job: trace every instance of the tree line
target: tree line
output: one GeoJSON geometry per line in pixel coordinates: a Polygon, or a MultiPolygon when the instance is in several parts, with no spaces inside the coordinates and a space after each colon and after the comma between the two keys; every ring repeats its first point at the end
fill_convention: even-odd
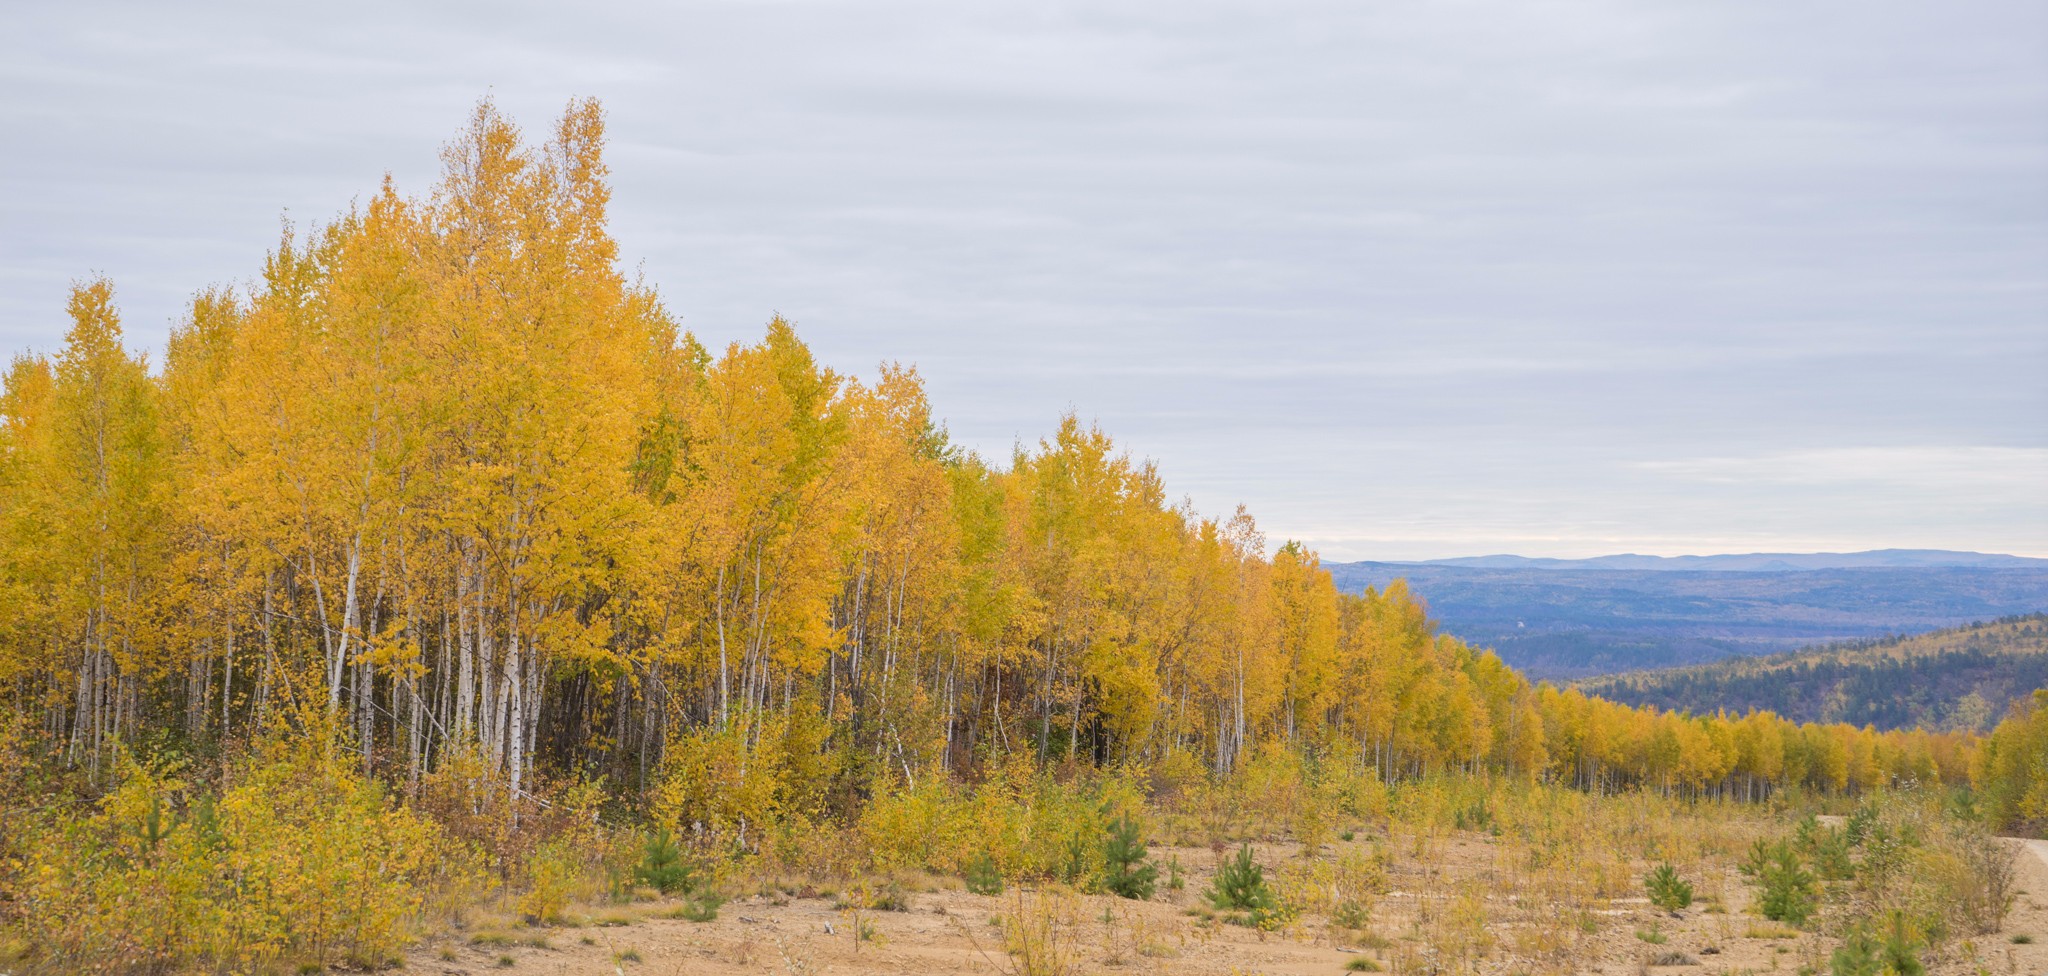
{"type": "Polygon", "coordinates": [[[967,774],[1000,754],[1109,765],[1177,761],[1227,776],[1260,748],[1284,747],[1371,764],[1388,778],[1457,768],[1613,790],[1631,786],[1756,797],[1792,783],[1829,790],[1968,779],[1974,736],[1793,723],[1766,712],[1696,716],[1620,705],[1525,679],[1493,655],[1437,632],[1406,585],[1340,593],[1314,553],[1294,542],[1271,549],[1249,513],[1207,517],[1169,496],[1159,472],[1070,414],[1050,436],[992,460],[950,444],[914,369],[886,363],[868,383],[822,366],[781,318],[756,342],[710,351],[680,327],[651,286],[623,275],[605,220],[609,197],[600,106],[574,102],[538,146],[486,102],[445,150],[442,179],[425,197],[403,197],[389,180],[370,199],[322,226],[286,231],[249,288],[201,291],[171,335],[160,366],[126,351],[110,282],[78,283],[62,350],[14,358],[0,393],[0,697],[66,763],[104,771],[119,748],[174,747],[196,755],[308,714],[347,739],[362,770],[408,788],[458,756],[523,797],[540,781],[599,776],[625,795],[643,795],[660,781],[680,738],[718,736],[744,779],[750,752],[797,736],[852,793],[926,776],[967,774]]]}

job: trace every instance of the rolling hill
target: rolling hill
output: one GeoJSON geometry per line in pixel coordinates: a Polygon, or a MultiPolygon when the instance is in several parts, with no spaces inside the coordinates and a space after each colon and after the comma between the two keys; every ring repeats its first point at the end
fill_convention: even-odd
{"type": "Polygon", "coordinates": [[[1356,591],[1402,578],[1428,605],[1443,631],[1496,650],[1505,661],[1538,678],[1569,679],[1778,653],[1823,643],[1875,639],[2048,610],[2048,560],[1890,549],[1875,553],[1690,557],[1670,558],[1635,556],[1565,561],[1496,557],[1423,563],[1364,562],[1328,564],[1339,587],[1356,591]]]}
{"type": "Polygon", "coordinates": [[[1866,723],[1882,729],[1918,727],[1986,731],[2004,715],[2009,704],[2048,684],[2048,614],[2035,614],[1911,636],[1835,644],[1784,654],[1697,666],[1599,677],[1577,683],[1578,689],[1620,703],[1707,713],[1723,708],[1733,711],[1764,708],[1798,721],[1866,723]]]}

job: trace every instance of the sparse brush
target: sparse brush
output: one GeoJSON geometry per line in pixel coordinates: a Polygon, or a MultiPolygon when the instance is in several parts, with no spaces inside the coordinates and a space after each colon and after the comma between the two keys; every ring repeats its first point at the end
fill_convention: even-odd
{"type": "Polygon", "coordinates": [[[1357,930],[1365,929],[1370,923],[1370,912],[1367,906],[1361,902],[1353,900],[1339,903],[1331,912],[1331,923],[1342,928],[1357,930]]]}
{"type": "Polygon", "coordinates": [[[1029,894],[1019,892],[1012,909],[1001,918],[1005,949],[1012,976],[1074,976],[1079,972],[1080,952],[1075,930],[1074,907],[1071,896],[1060,892],[1029,894]]]}
{"type": "Polygon", "coordinates": [[[1979,824],[1962,824],[1950,835],[1948,846],[1962,869],[1950,894],[1955,914],[1977,934],[1990,935],[2000,929],[2016,898],[2019,850],[2005,843],[1979,824]]]}
{"type": "Polygon", "coordinates": [[[684,920],[699,923],[714,921],[725,899],[722,895],[708,886],[704,886],[688,895],[678,913],[684,920]]]}

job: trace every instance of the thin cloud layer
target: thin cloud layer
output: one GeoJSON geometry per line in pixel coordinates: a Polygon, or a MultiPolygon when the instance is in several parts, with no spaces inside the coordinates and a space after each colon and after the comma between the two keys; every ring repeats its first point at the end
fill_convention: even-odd
{"type": "Polygon", "coordinates": [[[436,149],[482,93],[537,128],[572,94],[602,97],[612,117],[615,226],[623,249],[707,343],[750,337],[779,310],[834,364],[917,361],[957,439],[995,456],[1048,430],[1062,409],[1093,417],[1211,513],[1247,502],[1274,538],[1302,537],[1332,558],[1410,558],[1508,550],[1537,555],[1924,546],[2048,554],[2048,88],[2048,9],[2018,1],[1966,5],[1705,3],[1653,6],[1588,0],[1539,4],[654,4],[571,14],[551,5],[358,5],[307,12],[270,5],[58,5],[16,13],[0,47],[0,115],[14,150],[0,156],[0,333],[10,349],[55,347],[67,281],[95,270],[115,277],[134,342],[155,348],[191,290],[253,271],[281,216],[317,221],[368,195],[387,169],[411,191],[432,183],[436,149]],[[1934,477],[1833,478],[1843,458],[1867,455],[1940,472],[1934,477]]]}

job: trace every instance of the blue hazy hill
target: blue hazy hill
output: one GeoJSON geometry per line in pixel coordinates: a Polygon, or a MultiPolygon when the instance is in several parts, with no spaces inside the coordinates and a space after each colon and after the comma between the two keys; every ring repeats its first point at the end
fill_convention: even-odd
{"type": "Polygon", "coordinates": [[[1426,562],[1363,562],[1326,564],[1340,588],[1356,591],[1402,578],[1425,600],[1443,631],[1499,652],[1504,660],[1538,678],[1568,678],[1711,662],[1732,657],[1775,653],[1824,642],[1881,638],[2048,610],[2048,559],[1925,550],[1883,550],[1848,554],[1757,554],[1691,557],[1615,556],[1570,561],[1496,556],[1426,562]]]}

